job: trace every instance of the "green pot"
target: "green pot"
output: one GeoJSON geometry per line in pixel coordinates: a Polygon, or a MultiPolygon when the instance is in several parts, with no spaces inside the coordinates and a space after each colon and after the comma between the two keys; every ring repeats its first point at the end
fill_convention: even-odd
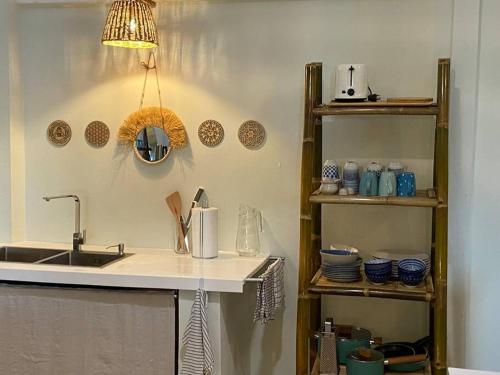
{"type": "Polygon", "coordinates": [[[368,330],[361,328],[353,328],[351,334],[351,338],[343,337],[337,337],[337,359],[340,364],[345,365],[346,363],[347,356],[358,348],[360,347],[367,348],[371,348],[371,334],[368,330]]]}
{"type": "Polygon", "coordinates": [[[361,347],[369,349],[371,347],[370,340],[358,339],[337,338],[337,358],[340,364],[345,365],[347,360],[348,355],[352,352],[361,347]]]}
{"type": "Polygon", "coordinates": [[[356,352],[353,352],[348,355],[346,361],[347,375],[384,375],[384,357],[382,353],[378,352],[372,350],[372,360],[368,361],[362,360],[356,357],[356,352]]]}

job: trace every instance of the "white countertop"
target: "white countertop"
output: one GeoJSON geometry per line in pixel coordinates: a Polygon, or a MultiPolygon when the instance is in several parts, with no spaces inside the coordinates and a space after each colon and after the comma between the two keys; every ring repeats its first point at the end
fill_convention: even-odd
{"type": "MultiPolygon", "coordinates": [[[[215,259],[196,259],[188,255],[176,255],[173,250],[157,249],[125,248],[125,252],[135,254],[101,268],[83,267],[21,263],[0,262],[0,281],[9,281],[97,286],[161,289],[196,290],[200,288],[209,291],[242,293],[245,279],[251,275],[267,260],[268,256],[261,256],[253,258],[239,257],[237,253],[227,252],[219,252],[219,257],[215,259]]],[[[70,250],[72,245],[66,244],[28,242],[9,244],[0,244],[2,246],[29,247],[70,250]]],[[[100,246],[83,245],[82,251],[105,251],[112,252],[116,250],[106,250],[100,246]]]]}
{"type": "Polygon", "coordinates": [[[455,368],[450,368],[448,369],[449,375],[496,375],[500,374],[499,372],[480,371],[476,370],[459,369],[455,368]]]}

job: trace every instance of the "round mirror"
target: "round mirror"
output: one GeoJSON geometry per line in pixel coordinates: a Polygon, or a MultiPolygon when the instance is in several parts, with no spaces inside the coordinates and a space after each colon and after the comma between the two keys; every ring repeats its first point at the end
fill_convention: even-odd
{"type": "Polygon", "coordinates": [[[149,126],[138,132],[134,146],[135,152],[139,159],[147,163],[154,164],[159,163],[167,159],[171,151],[170,142],[168,136],[162,128],[155,126],[149,126]]]}

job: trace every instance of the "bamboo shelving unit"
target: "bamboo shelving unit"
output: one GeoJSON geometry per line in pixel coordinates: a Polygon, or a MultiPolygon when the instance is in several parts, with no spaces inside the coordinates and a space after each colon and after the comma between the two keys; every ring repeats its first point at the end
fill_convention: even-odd
{"type": "Polygon", "coordinates": [[[448,131],[450,59],[440,59],[438,63],[437,102],[433,103],[401,104],[383,102],[371,103],[336,103],[322,104],[322,63],[307,64],[305,71],[305,115],[302,160],[299,273],[297,325],[297,375],[309,375],[309,365],[316,363],[317,355],[315,345],[309,346],[309,341],[321,324],[321,294],[400,299],[429,303],[431,307],[431,333],[434,345],[431,355],[431,368],[418,374],[446,375],[447,371],[446,365],[447,305],[447,256],[448,198],[448,131]],[[416,197],[407,198],[395,197],[329,196],[318,194],[322,170],[322,117],[338,115],[370,116],[375,115],[397,115],[401,116],[416,115],[436,116],[433,187],[419,192],[416,197]],[[322,277],[320,272],[321,226],[321,209],[323,204],[407,206],[405,207],[425,207],[433,209],[431,254],[432,260],[432,272],[423,286],[413,289],[403,287],[396,281],[383,286],[375,286],[363,280],[353,283],[334,283],[322,277]]]}
{"type": "MultiPolygon", "coordinates": [[[[386,375],[430,375],[432,370],[428,367],[424,369],[416,372],[407,372],[403,373],[399,372],[386,372],[386,375]]],[[[320,375],[319,370],[319,362],[317,359],[314,364],[313,369],[311,373],[311,375],[320,375]]],[[[345,366],[340,366],[340,368],[339,375],[347,375],[346,368],[345,366]]]]}
{"type": "Polygon", "coordinates": [[[440,205],[433,189],[429,189],[427,190],[419,190],[415,197],[404,197],[390,196],[386,197],[376,196],[369,196],[353,195],[349,196],[331,195],[324,195],[313,193],[310,198],[310,203],[333,204],[347,204],[380,205],[390,205],[416,207],[436,207],[440,205]]]}
{"type": "Polygon", "coordinates": [[[363,275],[363,279],[357,282],[345,283],[331,281],[321,275],[321,270],[318,270],[312,280],[309,288],[309,292],[322,294],[369,297],[399,299],[431,302],[435,297],[432,277],[428,276],[423,284],[415,288],[408,288],[396,281],[391,281],[383,285],[375,285],[368,282],[363,275]]]}

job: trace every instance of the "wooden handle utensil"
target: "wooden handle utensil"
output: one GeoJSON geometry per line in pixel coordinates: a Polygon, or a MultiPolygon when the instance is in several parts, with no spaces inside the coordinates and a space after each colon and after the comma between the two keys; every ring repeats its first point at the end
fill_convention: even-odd
{"type": "Polygon", "coordinates": [[[182,224],[182,201],[179,192],[175,192],[166,198],[166,202],[171,211],[174,216],[177,225],[178,241],[178,248],[181,250],[175,249],[176,252],[181,253],[189,253],[185,242],[185,238],[186,234],[184,228],[182,224]]]}
{"type": "Polygon", "coordinates": [[[405,356],[398,357],[388,358],[384,360],[384,364],[387,365],[403,364],[421,362],[425,361],[427,359],[427,355],[425,354],[421,354],[417,355],[413,355],[405,356]]]}

